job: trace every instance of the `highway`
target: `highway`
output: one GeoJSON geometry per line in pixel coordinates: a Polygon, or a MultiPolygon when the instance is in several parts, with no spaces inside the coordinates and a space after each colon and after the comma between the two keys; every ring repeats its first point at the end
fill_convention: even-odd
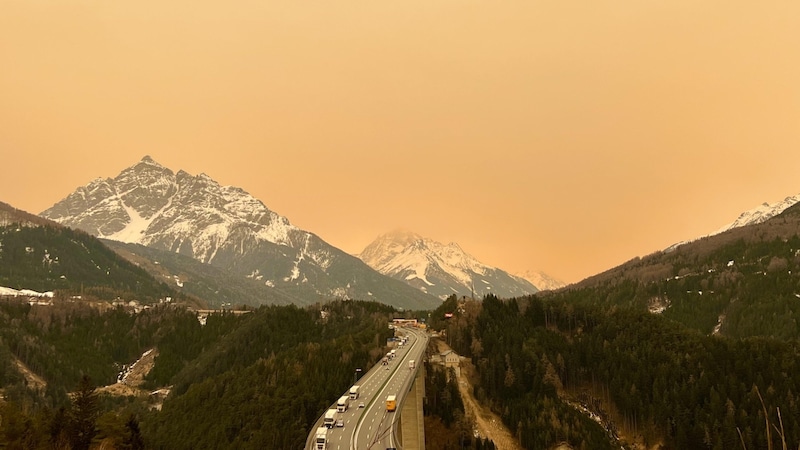
{"type": "MultiPolygon", "coordinates": [[[[389,448],[401,448],[396,441],[394,429],[399,423],[399,416],[405,396],[411,385],[423,358],[428,342],[428,338],[425,332],[412,328],[400,328],[397,334],[405,334],[409,339],[403,347],[395,346],[396,356],[385,366],[380,361],[362,376],[355,384],[360,386],[358,399],[350,400],[350,404],[346,412],[336,412],[336,419],[342,419],[344,426],[326,429],[326,450],[383,450],[389,448]],[[397,396],[397,412],[387,412],[386,400],[389,395],[397,396]],[[416,362],[414,370],[409,368],[410,359],[416,362]],[[363,403],[364,408],[358,407],[363,403]]],[[[310,432],[306,445],[306,450],[315,450],[315,435],[318,428],[323,426],[324,412],[310,432]]],[[[350,385],[341,396],[349,394],[350,385]]],[[[333,403],[330,408],[336,409],[337,405],[333,403]]]]}

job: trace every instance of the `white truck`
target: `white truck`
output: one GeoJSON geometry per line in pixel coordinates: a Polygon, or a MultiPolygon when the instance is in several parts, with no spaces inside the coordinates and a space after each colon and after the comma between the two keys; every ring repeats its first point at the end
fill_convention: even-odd
{"type": "Polygon", "coordinates": [[[359,390],[360,386],[359,385],[355,385],[350,388],[349,395],[351,400],[356,400],[359,396],[359,390]]]}
{"type": "Polygon", "coordinates": [[[323,423],[324,427],[328,428],[332,428],[336,425],[335,424],[337,409],[328,409],[330,410],[326,411],[323,423]]]}
{"type": "Polygon", "coordinates": [[[327,450],[327,433],[328,429],[325,427],[319,427],[316,432],[315,436],[315,440],[314,449],[317,450],[327,450]]]}
{"type": "Polygon", "coordinates": [[[412,370],[416,368],[415,360],[409,360],[409,361],[408,365],[410,370],[412,370]]]}
{"type": "Polygon", "coordinates": [[[337,411],[341,413],[345,412],[348,409],[350,397],[347,395],[340,397],[337,403],[337,411]]]}

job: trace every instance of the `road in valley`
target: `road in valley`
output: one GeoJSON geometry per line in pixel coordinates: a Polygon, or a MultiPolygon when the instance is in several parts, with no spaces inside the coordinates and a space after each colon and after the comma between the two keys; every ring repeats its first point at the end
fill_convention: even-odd
{"type": "MultiPolygon", "coordinates": [[[[404,399],[412,383],[423,358],[428,342],[427,333],[414,328],[400,328],[397,334],[408,335],[408,342],[403,346],[395,346],[396,356],[385,366],[380,361],[355,383],[360,386],[358,399],[351,400],[347,411],[335,414],[337,419],[342,419],[344,427],[332,427],[326,431],[327,450],[383,450],[387,448],[401,448],[395,437],[395,428],[399,423],[399,416],[404,399]],[[387,412],[386,400],[389,395],[397,396],[397,412],[387,412]],[[409,365],[410,360],[415,360],[415,368],[410,370],[409,365]],[[358,407],[363,402],[364,408],[358,407]]],[[[324,414],[310,431],[306,446],[306,450],[315,450],[315,435],[318,427],[322,427],[324,414]]],[[[350,387],[341,394],[348,395],[350,387]]],[[[329,407],[336,409],[335,403],[329,407]]]]}

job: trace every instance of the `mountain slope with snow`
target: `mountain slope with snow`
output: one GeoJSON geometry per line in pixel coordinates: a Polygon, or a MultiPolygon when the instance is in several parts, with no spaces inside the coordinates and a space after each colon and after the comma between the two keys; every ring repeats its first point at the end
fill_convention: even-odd
{"type": "Polygon", "coordinates": [[[527,280],[535,286],[541,291],[558,289],[567,285],[566,283],[540,271],[533,271],[529,270],[522,273],[514,274],[527,280]]]}
{"type": "Polygon", "coordinates": [[[311,303],[330,298],[357,298],[376,301],[406,308],[425,309],[437,306],[436,299],[379,274],[358,259],[330,245],[312,233],[301,230],[240,188],[221,185],[205,174],[193,176],[183,171],[174,172],[146,156],[138,163],[124,170],[115,178],[97,179],[77,190],[39,215],[65,225],[83,230],[98,237],[182,254],[231,272],[235,275],[256,280],[269,287],[287,292],[300,303],[311,303]]]}
{"type": "Polygon", "coordinates": [[[481,297],[490,293],[504,298],[531,294],[537,292],[538,288],[525,279],[510,274],[500,269],[483,264],[465,252],[455,242],[445,245],[410,232],[398,231],[380,236],[363,250],[359,256],[362,260],[379,272],[405,282],[427,293],[443,298],[453,295],[481,297]]]}
{"type": "Polygon", "coordinates": [[[783,200],[772,204],[765,202],[754,208],[741,213],[736,220],[721,227],[715,231],[699,238],[676,243],[666,248],[664,252],[670,252],[683,245],[705,237],[714,236],[736,228],[759,224],[763,223],[772,218],[779,215],[789,208],[800,202],[800,193],[798,195],[787,197],[783,200]]]}
{"type": "Polygon", "coordinates": [[[738,216],[736,220],[722,227],[710,235],[718,234],[736,228],[748,225],[759,224],[764,222],[780,214],[790,207],[800,202],[800,194],[788,197],[781,201],[773,204],[765,202],[757,207],[742,213],[738,216]]]}

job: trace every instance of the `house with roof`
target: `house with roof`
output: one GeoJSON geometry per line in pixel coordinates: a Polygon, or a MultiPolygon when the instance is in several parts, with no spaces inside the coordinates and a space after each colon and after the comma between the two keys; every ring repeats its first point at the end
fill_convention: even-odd
{"type": "Polygon", "coordinates": [[[459,355],[452,350],[447,350],[439,354],[439,363],[447,368],[453,368],[460,377],[460,359],[459,355]]]}

